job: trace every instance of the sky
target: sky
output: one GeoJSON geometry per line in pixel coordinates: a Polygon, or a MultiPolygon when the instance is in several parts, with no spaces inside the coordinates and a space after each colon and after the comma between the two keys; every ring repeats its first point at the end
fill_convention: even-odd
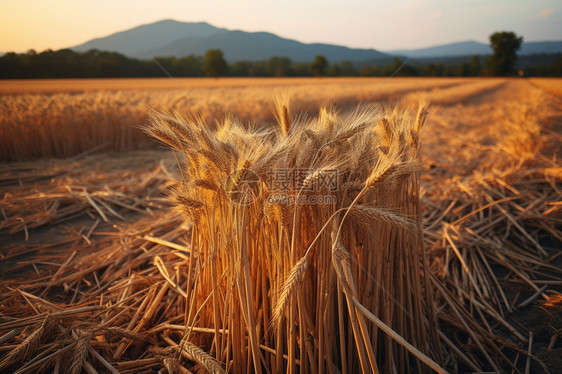
{"type": "Polygon", "coordinates": [[[24,52],[30,49],[41,51],[49,48],[55,50],[74,46],[97,37],[101,37],[140,25],[167,19],[189,22],[204,21],[218,27],[248,31],[268,31],[283,37],[307,43],[320,42],[359,48],[372,48],[383,51],[419,48],[460,41],[473,40],[488,43],[488,36],[497,31],[513,31],[527,41],[562,40],[562,2],[558,0],[329,0],[212,0],[202,1],[182,0],[0,0],[0,52],[24,52]]]}

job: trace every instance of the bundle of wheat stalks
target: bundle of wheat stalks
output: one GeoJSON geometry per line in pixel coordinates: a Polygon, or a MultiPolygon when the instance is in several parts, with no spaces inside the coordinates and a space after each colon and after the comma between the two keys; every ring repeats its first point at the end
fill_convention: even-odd
{"type": "Polygon", "coordinates": [[[318,119],[292,118],[288,103],[277,100],[278,128],[248,129],[231,117],[213,129],[196,116],[184,118],[177,114],[153,113],[148,132],[184,156],[182,179],[173,189],[173,200],[194,224],[191,239],[192,254],[189,259],[187,293],[190,299],[186,312],[188,326],[184,340],[203,347],[232,372],[387,372],[400,373],[442,371],[439,365],[443,358],[420,228],[419,185],[419,133],[427,114],[427,105],[422,103],[416,117],[401,109],[390,112],[374,107],[358,109],[344,117],[329,107],[321,109],[318,119]]]}

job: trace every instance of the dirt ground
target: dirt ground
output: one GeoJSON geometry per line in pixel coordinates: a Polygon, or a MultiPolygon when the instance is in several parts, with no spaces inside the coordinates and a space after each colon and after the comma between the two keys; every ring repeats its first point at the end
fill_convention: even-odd
{"type": "MultiPolygon", "coordinates": [[[[422,175],[423,186],[430,192],[442,188],[449,192],[447,183],[453,177],[469,179],[476,173],[501,167],[493,150],[494,147],[509,135],[510,127],[506,126],[509,122],[526,121],[531,118],[542,126],[542,130],[553,143],[541,143],[540,151],[552,157],[560,157],[560,140],[562,140],[562,98],[542,90],[540,86],[525,80],[513,80],[493,90],[452,105],[433,106],[429,122],[424,131],[422,142],[426,159],[425,166],[425,175],[422,175]]],[[[562,330],[562,304],[558,303],[549,307],[545,305],[546,301],[540,298],[529,306],[509,313],[508,318],[525,331],[533,332],[533,352],[546,366],[551,373],[562,373],[562,341],[558,340],[554,345],[547,349],[553,338],[562,330]]],[[[501,283],[506,291],[506,297],[510,300],[517,296],[519,301],[524,300],[533,293],[527,286],[507,280],[501,283]]],[[[562,247],[562,243],[555,239],[551,239],[543,245],[551,249],[553,256],[558,256],[562,247]]],[[[562,282],[555,282],[547,288],[553,293],[562,291],[562,282]]],[[[509,274],[507,270],[499,265],[494,268],[499,279],[509,274]]],[[[562,257],[556,257],[551,264],[562,270],[562,257]]],[[[543,372],[541,366],[533,362],[530,372],[543,372]]],[[[526,359],[522,353],[519,362],[526,359]]]]}
{"type": "MultiPolygon", "coordinates": [[[[29,162],[8,162],[0,166],[0,292],[17,289],[31,293],[34,288],[25,284],[64,276],[61,269],[72,264],[75,258],[82,258],[82,269],[95,275],[95,281],[103,276],[105,268],[89,269],[86,254],[108,256],[108,247],[126,251],[135,241],[169,233],[166,240],[182,245],[188,243],[189,226],[178,217],[165,198],[165,192],[170,180],[179,176],[176,160],[171,151],[161,148],[155,150],[81,155],[70,159],[53,159],[29,162]],[[167,229],[160,230],[165,221],[167,229]]],[[[437,220],[449,221],[444,201],[452,201],[463,193],[459,186],[472,190],[474,181],[486,173],[513,169],[540,157],[558,168],[562,141],[562,98],[534,82],[507,79],[495,88],[449,101],[445,100],[433,102],[421,141],[424,159],[422,174],[422,202],[427,228],[437,220]],[[540,127],[540,139],[529,149],[514,146],[510,136],[530,122],[540,127]],[[523,163],[519,161],[525,151],[530,155],[523,163]]],[[[530,372],[542,372],[545,367],[552,373],[562,373],[562,338],[555,339],[562,331],[562,304],[559,294],[562,290],[562,244],[556,235],[543,236],[538,229],[531,233],[548,254],[550,268],[543,271],[559,278],[545,283],[549,286],[528,307],[517,306],[536,292],[529,285],[512,278],[513,272],[499,264],[493,264],[494,273],[504,289],[507,300],[515,307],[502,315],[526,337],[532,332],[533,340],[531,351],[544,365],[530,359],[530,372]]],[[[75,278],[65,275],[67,279],[53,304],[70,305],[81,291],[75,278]]],[[[11,299],[0,307],[0,326],[16,318],[26,318],[26,309],[11,299]]],[[[524,373],[529,346],[518,344],[519,353],[509,353],[509,359],[524,373]]],[[[549,279],[533,273],[531,281],[542,287],[541,280],[549,279]]],[[[3,342],[0,346],[0,359],[12,346],[3,342]]],[[[562,189],[561,178],[557,177],[551,187],[554,191],[562,189]]],[[[561,217],[559,212],[553,227],[561,232],[561,217]]],[[[29,294],[24,295],[29,305],[36,305],[29,294]]],[[[548,200],[554,208],[562,199],[559,195],[558,200],[548,200]]],[[[131,256],[141,256],[141,252],[131,252],[131,256]]]]}

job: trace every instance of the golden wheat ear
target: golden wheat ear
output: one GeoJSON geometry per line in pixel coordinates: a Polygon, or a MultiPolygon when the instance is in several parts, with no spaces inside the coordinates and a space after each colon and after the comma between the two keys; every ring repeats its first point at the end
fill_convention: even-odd
{"type": "Polygon", "coordinates": [[[287,93],[284,93],[275,97],[274,102],[274,106],[273,113],[281,129],[282,134],[286,137],[291,129],[292,122],[290,108],[290,102],[289,97],[287,93]]]}
{"type": "MultiPolygon", "coordinates": [[[[440,346],[431,336],[422,335],[406,321],[414,317],[416,326],[426,327],[425,320],[434,320],[433,309],[425,307],[421,286],[425,272],[421,272],[419,217],[415,211],[419,197],[418,152],[411,152],[407,142],[408,131],[419,131],[424,120],[424,109],[417,120],[399,111],[385,117],[370,107],[339,115],[333,106],[322,107],[317,118],[293,121],[288,98],[280,96],[275,100],[275,114],[279,127],[268,133],[240,125],[231,117],[214,132],[194,121],[184,121],[168,116],[157,117],[153,132],[179,149],[190,160],[185,171],[185,181],[175,189],[174,201],[193,222],[192,241],[201,265],[190,279],[194,279],[193,298],[197,317],[189,317],[186,323],[213,332],[214,336],[190,336],[189,347],[205,346],[233,372],[288,371],[314,371],[319,364],[326,372],[334,363],[331,358],[344,356],[354,369],[378,372],[379,364],[408,374],[407,360],[397,362],[396,357],[409,357],[403,341],[411,341],[426,354],[430,345],[440,346]],[[367,316],[357,312],[354,302],[370,311],[381,311],[382,324],[402,333],[404,338],[391,344],[384,355],[377,355],[376,345],[389,344],[382,330],[369,324],[367,316]],[[263,187],[250,204],[241,204],[240,195],[249,182],[263,183],[263,187]],[[303,342],[309,335],[330,343],[320,348],[313,344],[305,349],[303,342]],[[389,308],[378,301],[390,298],[403,308],[389,308]],[[329,227],[337,222],[337,235],[330,238],[329,227]],[[274,194],[284,195],[285,199],[277,202],[271,200],[274,194]],[[317,197],[339,197],[324,204],[317,197]],[[336,183],[334,190],[325,184],[333,177],[336,183]],[[403,288],[403,273],[411,281],[403,288]],[[256,181],[250,178],[250,171],[260,178],[256,181]]],[[[337,371],[348,369],[335,362],[337,371]]]]}

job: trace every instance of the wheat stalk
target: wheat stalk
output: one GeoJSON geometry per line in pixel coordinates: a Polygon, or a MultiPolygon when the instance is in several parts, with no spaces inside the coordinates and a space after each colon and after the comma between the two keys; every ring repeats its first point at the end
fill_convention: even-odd
{"type": "MultiPolygon", "coordinates": [[[[276,101],[276,114],[280,130],[246,128],[230,117],[215,129],[190,119],[178,125],[177,118],[154,117],[148,132],[163,138],[185,156],[182,182],[173,189],[173,199],[192,218],[196,214],[191,246],[197,250],[197,271],[187,277],[195,280],[192,293],[194,302],[186,323],[216,332],[207,338],[190,335],[186,348],[202,362],[209,358],[198,346],[216,347],[215,357],[226,364],[231,359],[229,370],[235,372],[317,370],[319,365],[326,370],[333,365],[340,370],[377,370],[398,365],[399,371],[410,372],[406,361],[396,362],[396,357],[416,359],[401,344],[391,343],[383,356],[376,347],[387,342],[384,332],[364,318],[353,303],[353,297],[370,311],[378,311],[382,323],[399,333],[426,357],[429,347],[440,347],[439,342],[428,340],[439,335],[418,333],[416,326],[434,319],[433,309],[426,307],[420,291],[424,272],[418,253],[421,241],[409,239],[419,236],[418,193],[418,134],[427,116],[425,105],[413,118],[396,111],[386,116],[375,108],[358,109],[343,119],[333,107],[322,108],[317,119],[291,118],[288,103],[276,101]],[[250,203],[240,205],[231,191],[241,191],[254,173],[259,187],[249,190],[258,191],[250,203]],[[407,273],[408,282],[417,283],[408,287],[394,272],[407,273]],[[343,343],[331,341],[344,330],[352,334],[340,337],[343,343]],[[270,199],[281,193],[287,199],[276,203],[270,199]],[[305,346],[301,343],[313,335],[314,344],[305,346]],[[393,300],[394,307],[376,300],[393,300]],[[362,294],[372,294],[375,298],[365,298],[362,294]],[[415,324],[408,322],[411,317],[417,319],[415,324]],[[348,352],[349,343],[355,348],[348,352]]],[[[421,359],[417,369],[429,371],[421,359]]]]}

